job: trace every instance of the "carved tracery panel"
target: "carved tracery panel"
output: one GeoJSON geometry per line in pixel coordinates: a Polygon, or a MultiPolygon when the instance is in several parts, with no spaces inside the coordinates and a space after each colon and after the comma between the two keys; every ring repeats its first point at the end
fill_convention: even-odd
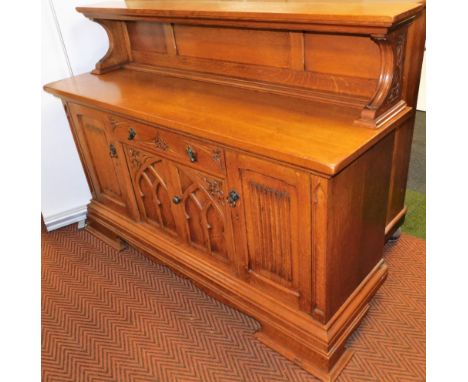
{"type": "Polygon", "coordinates": [[[156,156],[151,155],[134,148],[127,148],[127,157],[132,176],[137,199],[143,219],[148,223],[164,230],[174,235],[176,234],[176,220],[171,207],[171,195],[169,189],[169,176],[166,161],[156,156]]]}
{"type": "Polygon", "coordinates": [[[228,261],[229,256],[225,214],[224,210],[225,206],[225,200],[222,180],[212,178],[193,170],[178,165],[177,170],[180,183],[182,204],[189,244],[214,256],[228,261]]]}

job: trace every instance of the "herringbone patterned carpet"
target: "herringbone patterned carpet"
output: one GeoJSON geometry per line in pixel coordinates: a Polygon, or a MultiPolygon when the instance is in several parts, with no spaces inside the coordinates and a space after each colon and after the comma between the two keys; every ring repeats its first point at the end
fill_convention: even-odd
{"type": "MultiPolygon", "coordinates": [[[[42,250],[42,378],[44,382],[86,381],[163,381],[198,381],[202,382],[219,381],[317,381],[316,379],[255,339],[252,335],[259,326],[255,320],[213,299],[182,278],[133,249],[118,253],[85,231],[77,231],[75,227],[67,227],[50,233],[43,233],[42,250]]],[[[387,245],[386,254],[390,272],[388,279],[373,301],[370,311],[359,329],[349,340],[349,346],[355,350],[355,354],[338,381],[425,381],[425,241],[403,235],[398,243],[387,245]]]]}

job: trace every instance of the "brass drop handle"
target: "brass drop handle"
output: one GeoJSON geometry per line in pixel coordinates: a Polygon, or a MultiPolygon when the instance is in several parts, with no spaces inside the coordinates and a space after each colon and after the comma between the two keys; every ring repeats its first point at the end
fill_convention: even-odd
{"type": "Polygon", "coordinates": [[[240,198],[239,194],[234,190],[231,190],[228,195],[228,201],[231,206],[231,207],[235,207],[237,202],[240,198]]]}
{"type": "Polygon", "coordinates": [[[128,140],[133,140],[135,138],[136,134],[136,132],[134,128],[131,128],[129,129],[128,140]]]}
{"type": "Polygon", "coordinates": [[[109,154],[111,158],[117,158],[117,151],[114,145],[112,144],[110,144],[109,147],[109,154]]]}
{"type": "Polygon", "coordinates": [[[174,196],[172,199],[173,203],[175,204],[179,204],[182,200],[183,199],[179,196],[174,196]]]}
{"type": "Polygon", "coordinates": [[[186,151],[189,158],[192,163],[196,162],[197,160],[197,155],[196,153],[191,146],[187,146],[186,151]]]}

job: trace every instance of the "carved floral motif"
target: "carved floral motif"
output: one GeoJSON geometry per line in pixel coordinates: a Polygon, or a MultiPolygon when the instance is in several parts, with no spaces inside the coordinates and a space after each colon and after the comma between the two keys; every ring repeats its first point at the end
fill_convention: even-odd
{"type": "Polygon", "coordinates": [[[405,101],[401,99],[402,93],[404,63],[407,28],[403,28],[390,34],[374,35],[370,36],[379,46],[381,58],[381,71],[377,87],[376,92],[370,101],[364,108],[361,113],[361,117],[357,122],[373,128],[378,127],[381,122],[385,120],[384,116],[397,113],[406,105],[405,101]]]}
{"type": "Polygon", "coordinates": [[[222,189],[222,183],[219,181],[214,179],[210,179],[205,177],[204,180],[205,181],[207,186],[206,188],[209,194],[213,197],[219,200],[224,202],[224,193],[222,189]]]}
{"type": "Polygon", "coordinates": [[[141,167],[141,161],[140,152],[134,149],[129,149],[129,154],[131,166],[137,169],[141,167]]]}
{"type": "Polygon", "coordinates": [[[221,167],[222,153],[220,149],[217,148],[212,151],[212,159],[216,162],[217,162],[220,167],[221,167]]]}
{"type": "Polygon", "coordinates": [[[390,104],[400,98],[402,90],[401,88],[402,84],[403,69],[404,51],[406,37],[406,33],[399,33],[396,38],[393,46],[394,56],[394,61],[395,65],[393,75],[392,84],[389,91],[385,104],[390,104]]]}
{"type": "Polygon", "coordinates": [[[108,118],[111,126],[113,130],[114,129],[117,127],[118,123],[119,122],[112,117],[110,115],[108,118]]]}
{"type": "Polygon", "coordinates": [[[253,187],[259,191],[266,193],[268,193],[280,198],[289,198],[289,194],[287,192],[275,189],[272,188],[262,184],[255,182],[249,182],[252,187],[253,187]]]}
{"type": "Polygon", "coordinates": [[[157,148],[163,150],[163,151],[167,151],[169,149],[169,145],[158,135],[155,139],[154,143],[157,148]]]}

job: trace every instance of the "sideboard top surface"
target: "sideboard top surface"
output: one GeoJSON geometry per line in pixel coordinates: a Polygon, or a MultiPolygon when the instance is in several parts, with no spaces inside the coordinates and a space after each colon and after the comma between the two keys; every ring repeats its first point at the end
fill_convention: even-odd
{"type": "Polygon", "coordinates": [[[178,0],[167,1],[161,0],[128,0],[126,1],[112,1],[79,7],[77,10],[91,17],[95,16],[112,15],[143,17],[160,17],[191,18],[246,21],[284,21],[302,23],[333,24],[376,26],[391,26],[412,16],[419,12],[425,5],[419,0],[395,0],[331,0],[295,0],[291,1],[283,0],[254,1],[224,0],[201,1],[197,0],[186,1],[178,0]]]}
{"type": "Polygon", "coordinates": [[[84,74],[45,85],[45,91],[73,101],[108,110],[112,112],[187,133],[233,147],[240,147],[247,151],[255,152],[329,176],[336,174],[388,133],[396,124],[389,124],[379,129],[370,129],[353,124],[359,111],[341,106],[331,105],[237,88],[216,85],[193,80],[178,78],[126,69],[121,69],[102,75],[84,74]]]}

